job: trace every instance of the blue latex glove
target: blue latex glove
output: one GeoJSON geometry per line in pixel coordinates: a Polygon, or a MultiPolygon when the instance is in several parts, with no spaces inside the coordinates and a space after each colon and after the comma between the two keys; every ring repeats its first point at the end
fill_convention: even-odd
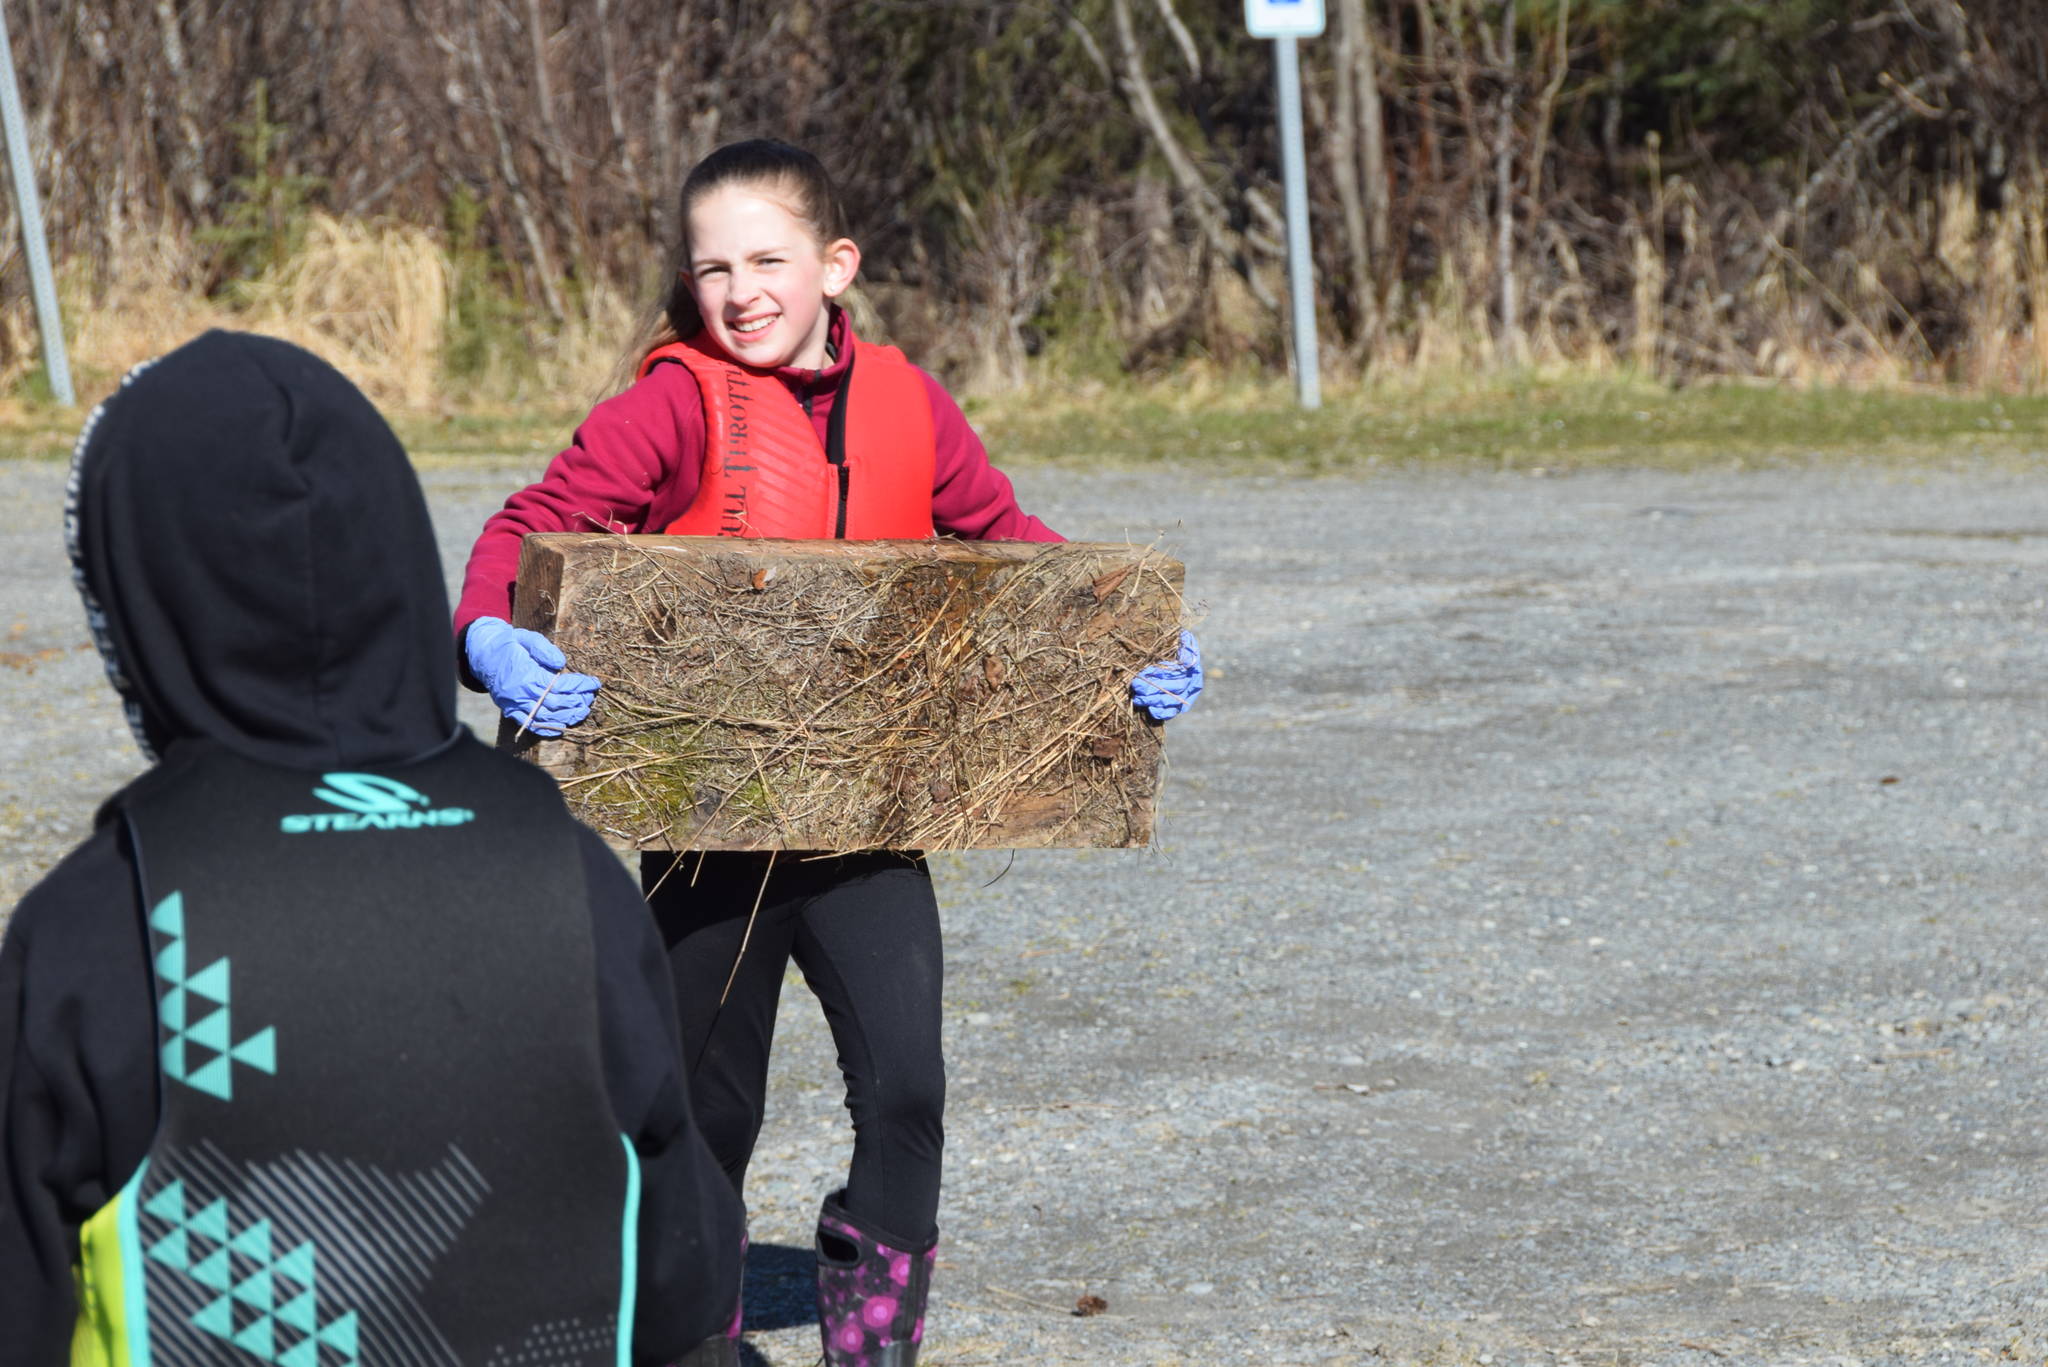
{"type": "Polygon", "coordinates": [[[482,617],[470,623],[463,640],[468,667],[506,717],[540,736],[557,736],[587,716],[601,683],[595,676],[565,671],[566,659],[562,651],[539,632],[515,628],[500,618],[482,617]]]}
{"type": "Polygon", "coordinates": [[[1184,712],[1202,691],[1204,679],[1199,648],[1193,633],[1183,630],[1180,634],[1180,647],[1176,661],[1146,667],[1132,680],[1131,689],[1133,704],[1146,710],[1155,720],[1167,720],[1184,712]]]}

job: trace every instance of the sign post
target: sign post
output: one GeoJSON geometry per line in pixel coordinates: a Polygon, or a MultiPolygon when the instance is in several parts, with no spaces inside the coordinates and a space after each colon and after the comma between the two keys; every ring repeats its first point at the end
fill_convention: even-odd
{"type": "Polygon", "coordinates": [[[46,376],[56,401],[69,408],[75,400],[49,256],[18,82],[4,16],[0,16],[0,123],[3,127],[45,364],[46,376]]]}
{"type": "Polygon", "coordinates": [[[1294,361],[1300,407],[1312,410],[1320,406],[1319,365],[1300,90],[1298,39],[1322,34],[1325,24],[1323,0],[1245,0],[1246,25],[1251,36],[1274,39],[1282,159],[1294,361]]]}

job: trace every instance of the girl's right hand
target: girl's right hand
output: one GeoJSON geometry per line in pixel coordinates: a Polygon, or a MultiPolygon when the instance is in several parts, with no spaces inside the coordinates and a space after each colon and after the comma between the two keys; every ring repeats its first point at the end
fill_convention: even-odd
{"type": "Polygon", "coordinates": [[[498,617],[481,617],[472,622],[464,634],[464,652],[471,672],[506,717],[540,736],[559,736],[565,728],[586,719],[601,683],[595,676],[565,671],[567,657],[540,632],[516,628],[498,617]]]}

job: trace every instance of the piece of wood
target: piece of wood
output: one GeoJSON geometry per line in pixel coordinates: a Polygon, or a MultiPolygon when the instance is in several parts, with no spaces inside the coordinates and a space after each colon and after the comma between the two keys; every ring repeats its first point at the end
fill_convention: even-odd
{"type": "Polygon", "coordinates": [[[590,719],[553,740],[506,726],[499,739],[554,774],[574,812],[614,843],[640,849],[819,850],[1138,846],[1150,841],[1162,754],[1162,728],[1129,705],[1128,680],[1147,664],[1173,658],[1182,621],[1182,565],[1153,548],[1099,543],[781,540],[554,533],[526,537],[515,596],[514,624],[542,631],[564,650],[571,668],[604,680],[590,719]]]}

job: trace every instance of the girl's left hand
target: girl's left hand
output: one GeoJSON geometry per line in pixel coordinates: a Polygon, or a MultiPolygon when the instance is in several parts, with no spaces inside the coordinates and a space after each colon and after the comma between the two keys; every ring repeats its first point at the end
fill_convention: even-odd
{"type": "Polygon", "coordinates": [[[1163,721],[1179,715],[1191,705],[1203,690],[1204,678],[1199,647],[1192,633],[1183,629],[1180,633],[1180,647],[1176,660],[1147,667],[1131,681],[1132,704],[1145,709],[1154,719],[1163,721]]]}

